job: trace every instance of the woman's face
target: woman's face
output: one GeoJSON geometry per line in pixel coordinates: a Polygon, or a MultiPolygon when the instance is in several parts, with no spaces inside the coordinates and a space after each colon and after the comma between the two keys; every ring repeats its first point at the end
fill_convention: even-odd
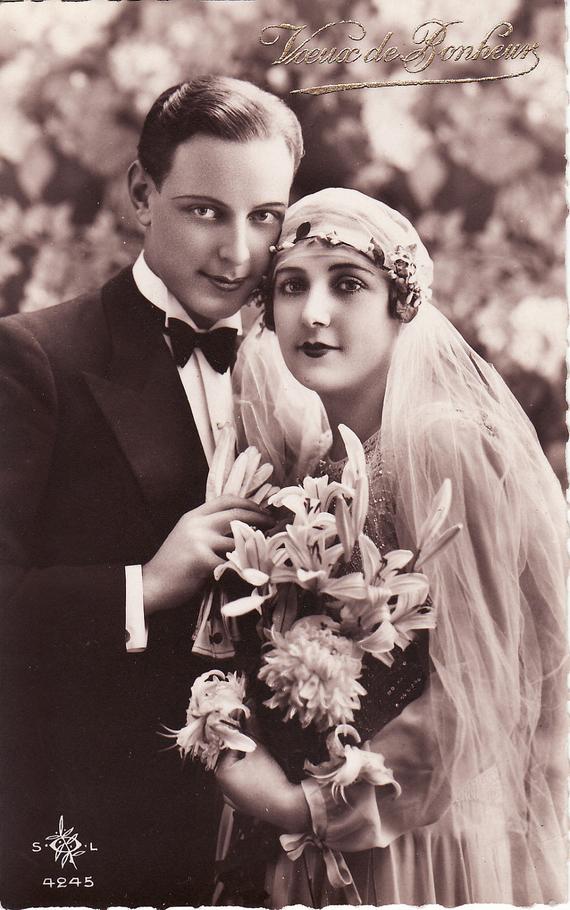
{"type": "Polygon", "coordinates": [[[317,242],[300,244],[280,256],[275,272],[273,296],[275,329],[286,364],[297,380],[320,395],[324,399],[346,399],[347,403],[360,393],[369,394],[372,390],[383,391],[393,346],[400,324],[388,314],[388,280],[368,258],[347,246],[326,247],[317,242]]]}

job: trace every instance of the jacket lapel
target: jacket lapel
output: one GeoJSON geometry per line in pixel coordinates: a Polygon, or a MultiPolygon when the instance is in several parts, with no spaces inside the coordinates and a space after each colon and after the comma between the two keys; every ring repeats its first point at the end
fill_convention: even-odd
{"type": "Polygon", "coordinates": [[[137,289],[130,269],[122,272],[102,289],[102,304],[107,318],[112,348],[108,375],[84,374],[90,390],[109,425],[140,486],[155,522],[163,531],[168,531],[183,513],[203,502],[208,467],[190,407],[176,367],[164,339],[161,327],[153,315],[150,305],[137,289]]]}

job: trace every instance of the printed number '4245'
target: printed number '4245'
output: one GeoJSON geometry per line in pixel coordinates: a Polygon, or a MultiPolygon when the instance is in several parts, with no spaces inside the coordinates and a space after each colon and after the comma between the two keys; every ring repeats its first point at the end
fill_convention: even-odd
{"type": "Polygon", "coordinates": [[[61,888],[69,886],[76,886],[93,887],[94,884],[92,876],[84,876],[83,879],[76,877],[68,879],[64,877],[58,877],[54,879],[48,877],[43,880],[43,886],[61,888]]]}

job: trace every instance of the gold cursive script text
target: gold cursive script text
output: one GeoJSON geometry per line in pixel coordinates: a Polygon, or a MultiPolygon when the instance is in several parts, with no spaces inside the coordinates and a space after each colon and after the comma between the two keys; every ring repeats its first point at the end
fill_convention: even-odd
{"type": "Polygon", "coordinates": [[[502,22],[490,29],[480,41],[472,44],[451,44],[448,34],[452,26],[461,24],[461,19],[447,22],[436,19],[427,20],[417,27],[411,37],[413,48],[403,50],[393,39],[393,32],[387,32],[379,43],[369,48],[362,45],[367,34],[365,26],[357,20],[343,19],[327,23],[307,35],[308,26],[285,23],[265,26],[261,31],[260,42],[266,46],[276,46],[283,40],[283,47],[279,56],[272,61],[272,65],[305,65],[350,64],[360,60],[366,64],[399,62],[407,74],[414,76],[424,73],[436,60],[450,65],[461,63],[529,60],[529,65],[517,72],[463,77],[398,79],[328,84],[297,89],[291,93],[316,95],[359,88],[451,83],[486,82],[522,76],[532,71],[539,63],[538,42],[516,43],[497,39],[509,39],[515,29],[510,22],[502,22]],[[345,34],[340,42],[333,38],[340,31],[345,34]],[[329,43],[331,36],[336,43],[329,43]],[[320,43],[327,40],[327,47],[320,43]]]}

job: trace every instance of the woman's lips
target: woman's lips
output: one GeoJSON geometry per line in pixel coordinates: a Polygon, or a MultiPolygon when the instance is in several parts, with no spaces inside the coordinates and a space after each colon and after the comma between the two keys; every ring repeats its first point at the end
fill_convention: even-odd
{"type": "Polygon", "coordinates": [[[299,349],[307,356],[313,358],[320,358],[333,351],[338,350],[336,347],[319,342],[304,342],[299,349]]]}

